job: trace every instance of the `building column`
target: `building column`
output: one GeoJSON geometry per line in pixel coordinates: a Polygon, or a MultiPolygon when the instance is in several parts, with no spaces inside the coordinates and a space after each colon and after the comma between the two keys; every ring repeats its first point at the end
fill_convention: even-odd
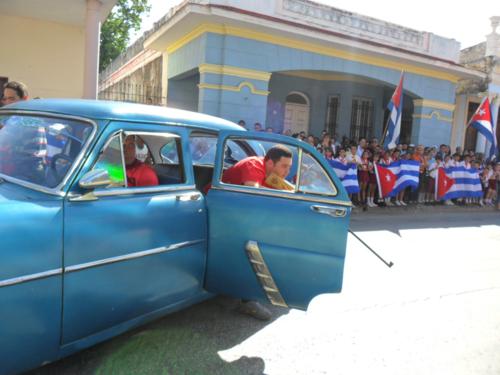
{"type": "Polygon", "coordinates": [[[248,129],[253,130],[253,124],[258,122],[265,126],[267,115],[267,107],[269,82],[271,74],[270,73],[217,65],[202,64],[199,68],[200,75],[198,111],[204,113],[220,117],[235,122],[244,120],[248,129]]]}
{"type": "Polygon", "coordinates": [[[98,0],[87,0],[87,5],[85,23],[85,39],[84,72],[83,98],[90,99],[97,99],[98,79],[99,51],[100,39],[100,16],[102,3],[98,0]]]}
{"type": "Polygon", "coordinates": [[[450,144],[452,132],[455,104],[422,99],[414,100],[414,111],[413,118],[411,142],[415,144],[422,144],[426,146],[430,146],[442,144],[450,144]]]}

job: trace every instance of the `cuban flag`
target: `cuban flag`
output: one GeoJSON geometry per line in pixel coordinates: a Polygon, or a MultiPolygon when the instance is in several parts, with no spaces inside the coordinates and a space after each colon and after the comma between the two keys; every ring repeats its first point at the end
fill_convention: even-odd
{"type": "MultiPolygon", "coordinates": [[[[444,168],[444,172],[448,180],[454,181],[444,195],[436,198],[444,200],[459,198],[481,197],[483,196],[483,192],[479,175],[479,171],[475,168],[466,168],[463,166],[454,167],[444,168]]],[[[438,171],[436,184],[438,184],[440,175],[438,171]]]]}
{"type": "Polygon", "coordinates": [[[338,176],[347,192],[347,193],[351,194],[360,192],[358,181],[357,174],[357,167],[355,163],[350,163],[344,164],[336,160],[327,160],[331,166],[337,176],[338,176]]]}
{"type": "Polygon", "coordinates": [[[404,73],[401,73],[400,81],[393,94],[388,106],[390,113],[383,145],[385,149],[392,149],[396,147],[398,143],[401,129],[401,122],[403,106],[403,83],[404,73]]]}
{"type": "Polygon", "coordinates": [[[397,195],[401,191],[408,187],[414,189],[418,188],[419,182],[419,162],[412,160],[400,160],[384,166],[376,164],[375,171],[379,194],[380,198],[391,197],[397,195]]]}
{"type": "Polygon", "coordinates": [[[496,136],[494,133],[489,99],[486,96],[482,101],[480,105],[470,120],[469,125],[477,130],[481,134],[485,137],[488,142],[492,145],[492,149],[495,154],[496,152],[496,136]]]}
{"type": "Polygon", "coordinates": [[[491,102],[490,109],[492,123],[493,135],[494,143],[491,144],[490,152],[490,156],[489,154],[490,159],[494,156],[496,156],[499,149],[498,140],[496,136],[497,133],[499,109],[498,106],[500,103],[500,98],[498,97],[493,101],[491,102]]]}
{"type": "Polygon", "coordinates": [[[455,183],[454,179],[447,176],[444,168],[440,167],[437,172],[435,182],[435,199],[437,200],[441,200],[445,196],[455,183]]]}

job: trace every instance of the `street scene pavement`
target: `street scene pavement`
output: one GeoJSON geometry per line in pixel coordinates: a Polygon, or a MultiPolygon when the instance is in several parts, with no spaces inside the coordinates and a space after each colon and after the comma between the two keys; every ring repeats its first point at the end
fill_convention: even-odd
{"type": "Polygon", "coordinates": [[[62,374],[407,374],[499,375],[500,371],[500,213],[490,208],[427,207],[402,209],[380,208],[352,214],[351,229],[383,257],[395,263],[390,270],[353,237],[349,235],[343,290],[341,294],[322,295],[312,301],[307,312],[272,307],[272,321],[262,322],[236,312],[236,302],[226,297],[218,297],[171,315],[92,348],[29,373],[33,375],[62,374]]]}

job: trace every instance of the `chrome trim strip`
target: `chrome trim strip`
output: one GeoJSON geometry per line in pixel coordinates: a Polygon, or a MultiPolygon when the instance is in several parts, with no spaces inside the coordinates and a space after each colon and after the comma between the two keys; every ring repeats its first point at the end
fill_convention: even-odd
{"type": "Polygon", "coordinates": [[[0,281],[0,287],[10,286],[35,280],[40,279],[46,278],[48,277],[62,274],[63,270],[62,268],[58,268],[60,269],[55,269],[38,273],[26,275],[0,281]]]}
{"type": "Polygon", "coordinates": [[[341,201],[321,196],[315,196],[305,195],[302,193],[298,193],[288,192],[266,188],[259,187],[261,188],[248,187],[236,185],[232,185],[220,183],[220,186],[214,186],[210,189],[217,190],[223,190],[242,193],[257,195],[270,196],[289,199],[320,203],[331,204],[347,207],[352,207],[352,203],[349,201],[341,201]]]}
{"type": "Polygon", "coordinates": [[[288,307],[288,306],[281,294],[272,276],[268,267],[263,258],[259,247],[257,241],[248,241],[245,246],[245,249],[250,262],[255,274],[261,285],[269,301],[274,305],[284,307],[288,307]]]}
{"type": "Polygon", "coordinates": [[[99,260],[75,265],[69,266],[64,268],[64,273],[69,273],[100,266],[124,261],[157,254],[170,251],[204,242],[207,240],[201,239],[197,240],[187,241],[171,245],[137,252],[103,259],[99,260]]]}
{"type": "Polygon", "coordinates": [[[175,192],[192,190],[196,190],[196,185],[176,185],[172,186],[166,185],[160,186],[154,186],[138,188],[115,188],[98,190],[94,190],[95,197],[99,197],[116,196],[124,195],[139,194],[169,192],[175,192]]]}
{"type": "MultiPolygon", "coordinates": [[[[93,129],[86,142],[83,146],[77,158],[73,162],[71,167],[60,184],[53,188],[49,188],[7,176],[7,180],[28,188],[53,195],[62,196],[66,194],[61,190],[68,182],[68,181],[75,171],[77,167],[79,167],[82,160],[94,138],[97,132],[97,123],[91,119],[82,117],[39,111],[13,110],[0,111],[0,115],[5,115],[20,114],[24,115],[48,117],[58,119],[64,119],[80,121],[91,125],[93,129]]],[[[0,174],[3,178],[5,175],[0,174]]]]}

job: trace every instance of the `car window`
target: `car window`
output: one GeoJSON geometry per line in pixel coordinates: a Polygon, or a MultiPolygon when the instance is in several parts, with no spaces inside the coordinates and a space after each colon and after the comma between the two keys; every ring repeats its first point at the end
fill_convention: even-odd
{"type": "Polygon", "coordinates": [[[224,147],[224,172],[221,178],[221,182],[225,184],[240,185],[244,185],[250,182],[258,182],[257,188],[272,188],[281,190],[296,191],[296,177],[298,154],[298,148],[290,145],[273,142],[234,138],[226,140],[224,147]],[[273,171],[266,176],[266,163],[262,154],[262,150],[268,150],[274,148],[284,149],[291,157],[279,157],[276,162],[271,163],[273,171]],[[253,151],[250,155],[248,153],[244,156],[235,151],[235,145],[242,149],[246,147],[251,147],[253,151]],[[231,168],[237,162],[246,158],[248,165],[231,168]],[[232,156],[236,154],[238,159],[232,156]],[[233,172],[239,170],[236,174],[233,172]]]}
{"type": "Polygon", "coordinates": [[[301,161],[299,191],[304,193],[328,195],[336,195],[337,191],[333,183],[327,173],[316,159],[310,154],[303,151],[301,161]]]}
{"type": "Polygon", "coordinates": [[[0,115],[0,173],[28,182],[51,188],[57,187],[67,175],[86,144],[93,128],[91,124],[73,120],[38,116],[16,115],[0,115]]]}
{"type": "Polygon", "coordinates": [[[101,169],[107,171],[111,182],[110,187],[122,187],[126,186],[125,172],[122,152],[121,135],[118,134],[112,137],[107,143],[100,154],[96,163],[95,164],[93,169],[101,169]]]}
{"type": "Polygon", "coordinates": [[[179,184],[185,183],[185,173],[182,158],[180,136],[164,133],[145,133],[121,132],[108,140],[93,168],[107,170],[112,183],[108,188],[119,187],[133,188],[179,184]]]}
{"type": "MultiPolygon", "coordinates": [[[[204,165],[213,166],[215,162],[215,158],[217,145],[217,137],[210,135],[205,135],[195,134],[190,137],[190,150],[192,159],[194,165],[204,165]]],[[[248,156],[264,156],[265,151],[261,143],[259,142],[244,140],[236,140],[238,141],[229,140],[225,152],[225,167],[229,167],[248,156]]]]}

